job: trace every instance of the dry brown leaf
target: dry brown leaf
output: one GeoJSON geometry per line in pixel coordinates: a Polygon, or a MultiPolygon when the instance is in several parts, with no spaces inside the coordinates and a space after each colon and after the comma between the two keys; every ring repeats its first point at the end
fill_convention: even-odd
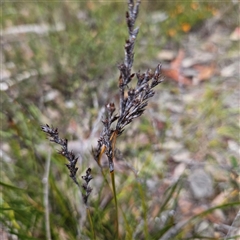
{"type": "Polygon", "coordinates": [[[196,77],[198,81],[200,81],[207,80],[211,78],[215,72],[216,71],[215,66],[214,64],[209,65],[211,66],[195,65],[193,68],[198,71],[198,76],[196,77]]]}
{"type": "Polygon", "coordinates": [[[179,69],[181,66],[181,64],[184,58],[185,54],[183,50],[181,49],[180,49],[177,56],[173,62],[172,60],[171,67],[172,68],[174,68],[179,69]]]}
{"type": "Polygon", "coordinates": [[[191,80],[183,75],[181,72],[181,65],[185,54],[183,50],[181,49],[178,54],[174,61],[172,61],[170,65],[170,69],[162,69],[163,75],[172,79],[175,81],[180,83],[184,85],[191,85],[191,80]]]}
{"type": "Polygon", "coordinates": [[[193,215],[191,209],[193,209],[193,203],[189,200],[181,198],[180,198],[178,202],[178,205],[182,216],[187,217],[191,217],[193,215]]]}
{"type": "MultiPolygon", "coordinates": [[[[215,223],[221,223],[224,219],[223,213],[222,215],[219,211],[214,212],[210,213],[205,216],[210,222],[215,223]]],[[[198,206],[193,209],[192,211],[193,215],[197,215],[202,213],[207,210],[209,209],[207,207],[202,205],[203,206],[198,206]]]]}

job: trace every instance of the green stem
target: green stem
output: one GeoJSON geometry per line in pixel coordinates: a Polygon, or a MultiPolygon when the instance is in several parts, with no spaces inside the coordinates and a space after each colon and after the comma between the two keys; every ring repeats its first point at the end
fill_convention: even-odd
{"type": "MultiPolygon", "coordinates": [[[[126,214],[121,207],[122,206],[118,206],[121,213],[122,214],[125,221],[126,226],[127,230],[126,234],[127,232],[129,235],[130,237],[132,233],[131,227],[130,229],[129,225],[130,227],[130,223],[126,223],[128,222],[126,216],[126,214]]],[[[108,180],[105,173],[104,174],[102,167],[101,169],[101,173],[108,187],[112,193],[113,195],[113,189],[112,189],[108,180]]]]}
{"type": "Polygon", "coordinates": [[[119,240],[119,226],[118,221],[119,223],[118,218],[118,206],[116,193],[115,180],[115,175],[113,170],[112,172],[110,172],[112,184],[114,199],[116,211],[116,219],[115,217],[116,221],[116,227],[117,237],[119,240]]]}
{"type": "Polygon", "coordinates": [[[96,240],[94,239],[96,239],[96,237],[94,229],[91,215],[90,210],[88,207],[86,208],[89,221],[91,230],[92,239],[96,240]]]}
{"type": "Polygon", "coordinates": [[[147,208],[145,200],[144,192],[142,188],[142,186],[139,182],[138,184],[138,187],[141,198],[142,207],[144,219],[144,229],[145,239],[149,239],[148,228],[147,212],[147,208]]]}

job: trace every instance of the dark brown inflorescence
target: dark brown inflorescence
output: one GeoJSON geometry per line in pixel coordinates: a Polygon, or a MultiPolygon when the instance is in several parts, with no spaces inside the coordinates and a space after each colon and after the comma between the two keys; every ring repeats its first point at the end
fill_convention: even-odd
{"type": "Polygon", "coordinates": [[[66,165],[69,170],[70,174],[70,176],[77,185],[78,185],[78,183],[76,179],[76,173],[78,169],[76,166],[77,160],[78,162],[78,157],[76,157],[73,153],[73,152],[68,150],[68,140],[66,139],[61,139],[59,136],[58,128],[52,128],[48,125],[47,124],[43,126],[41,126],[43,132],[47,133],[50,138],[49,140],[58,144],[62,146],[61,150],[58,151],[58,153],[65,157],[67,159],[69,163],[67,164],[66,165]]]}
{"type": "MultiPolygon", "coordinates": [[[[79,184],[76,178],[76,174],[78,170],[76,166],[78,159],[73,152],[68,150],[68,140],[66,139],[61,139],[59,136],[58,128],[55,128],[51,127],[47,124],[42,126],[41,127],[42,131],[46,133],[49,137],[49,140],[58,144],[62,147],[58,152],[60,154],[65,157],[68,161],[68,165],[67,163],[66,165],[69,170],[70,174],[69,176],[71,177],[75,184],[79,185],[79,184]]],[[[92,188],[88,185],[92,178],[91,174],[91,170],[89,167],[86,172],[86,176],[82,176],[82,177],[85,181],[85,182],[82,186],[83,191],[82,192],[84,203],[87,204],[87,200],[92,190],[92,188]]]]}
{"type": "Polygon", "coordinates": [[[83,198],[85,204],[87,205],[88,198],[91,192],[92,192],[92,188],[88,185],[89,183],[93,178],[91,174],[91,168],[88,168],[86,172],[86,175],[81,177],[83,178],[82,179],[86,182],[82,184],[82,188],[84,189],[85,193],[86,194],[82,194],[83,198]]]}
{"type": "Polygon", "coordinates": [[[132,122],[132,120],[142,115],[144,112],[150,97],[154,96],[154,87],[155,87],[164,80],[161,75],[161,66],[159,63],[154,72],[148,70],[144,73],[132,73],[131,71],[134,59],[134,47],[136,38],[140,28],[134,28],[135,23],[139,10],[140,1],[138,0],[134,6],[134,0],[128,0],[128,11],[126,14],[126,19],[129,36],[126,41],[124,62],[118,66],[120,73],[118,84],[119,88],[120,101],[119,106],[119,114],[114,114],[115,110],[115,106],[113,102],[106,105],[106,116],[103,121],[103,129],[99,139],[97,148],[93,151],[95,159],[100,166],[100,163],[102,154],[105,153],[108,159],[110,172],[114,171],[113,156],[116,139],[124,130],[125,126],[132,122]],[[137,79],[137,85],[133,88],[129,88],[128,84],[129,84],[135,76],[137,79]],[[115,127],[112,127],[112,123],[117,121],[115,127]]]}

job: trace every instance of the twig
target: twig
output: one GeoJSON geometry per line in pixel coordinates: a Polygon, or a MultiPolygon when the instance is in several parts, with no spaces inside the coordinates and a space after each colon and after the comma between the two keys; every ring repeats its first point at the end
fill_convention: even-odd
{"type": "Polygon", "coordinates": [[[188,220],[184,220],[179,222],[173,227],[168,230],[159,240],[165,240],[174,239],[174,238],[183,227],[187,224],[189,220],[187,219],[188,220]]]}
{"type": "Polygon", "coordinates": [[[234,220],[233,221],[231,226],[228,230],[226,237],[223,239],[226,240],[230,237],[233,237],[234,234],[233,233],[234,230],[238,229],[239,232],[240,224],[240,210],[239,210],[234,220]]]}

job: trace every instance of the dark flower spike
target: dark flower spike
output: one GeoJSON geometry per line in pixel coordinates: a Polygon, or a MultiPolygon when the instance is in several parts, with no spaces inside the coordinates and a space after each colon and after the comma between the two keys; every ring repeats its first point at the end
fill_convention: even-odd
{"type": "Polygon", "coordinates": [[[92,192],[92,188],[88,185],[89,183],[93,178],[91,174],[91,168],[88,168],[86,172],[86,175],[81,177],[83,178],[82,179],[86,182],[82,184],[82,187],[84,191],[84,193],[82,193],[83,199],[85,204],[87,205],[88,198],[91,192],[92,192]]]}
{"type": "MultiPolygon", "coordinates": [[[[62,139],[59,137],[59,133],[57,128],[50,127],[48,124],[41,126],[42,131],[46,133],[49,137],[49,140],[58,144],[62,147],[58,152],[60,154],[65,157],[68,161],[68,162],[69,163],[65,164],[68,169],[70,173],[69,176],[73,179],[74,183],[80,186],[77,180],[76,175],[78,169],[76,166],[78,159],[73,152],[68,150],[68,140],[66,139],[62,139]]],[[[92,189],[88,184],[91,180],[93,178],[91,174],[91,170],[89,167],[86,172],[86,176],[81,177],[85,180],[85,182],[82,186],[83,190],[82,194],[84,203],[87,205],[87,201],[92,189]]]]}
{"type": "Polygon", "coordinates": [[[86,176],[82,176],[82,180],[83,178],[86,182],[88,184],[93,178],[91,174],[91,168],[88,168],[86,172],[86,176]]]}
{"type": "Polygon", "coordinates": [[[145,73],[138,72],[136,73],[131,73],[134,59],[134,49],[135,41],[139,32],[139,28],[134,27],[139,11],[140,0],[138,0],[135,5],[133,0],[128,0],[128,11],[126,14],[126,21],[129,35],[124,47],[125,51],[124,62],[118,65],[118,68],[120,72],[118,83],[120,99],[119,104],[119,115],[113,115],[115,111],[115,106],[112,102],[106,105],[106,117],[102,120],[103,128],[101,135],[98,141],[97,149],[93,151],[95,159],[100,167],[101,154],[105,153],[108,158],[110,172],[114,171],[114,166],[113,161],[116,139],[124,130],[124,128],[136,118],[143,114],[148,103],[149,98],[153,97],[155,93],[153,89],[160,83],[162,82],[161,71],[161,65],[159,64],[153,73],[149,68],[145,73]],[[128,85],[136,75],[137,83],[135,87],[128,88],[128,85]],[[115,127],[111,126],[114,121],[117,121],[115,127]]]}
{"type": "Polygon", "coordinates": [[[70,176],[77,185],[79,185],[79,184],[76,179],[76,174],[78,169],[76,166],[78,159],[72,151],[68,151],[68,140],[66,139],[61,139],[59,136],[58,128],[55,128],[51,127],[47,124],[42,126],[41,127],[42,131],[48,134],[49,138],[50,138],[49,140],[58,144],[62,146],[61,150],[58,151],[58,153],[65,157],[68,161],[70,163],[66,164],[66,165],[69,170],[70,174],[69,176],[70,176]]]}

